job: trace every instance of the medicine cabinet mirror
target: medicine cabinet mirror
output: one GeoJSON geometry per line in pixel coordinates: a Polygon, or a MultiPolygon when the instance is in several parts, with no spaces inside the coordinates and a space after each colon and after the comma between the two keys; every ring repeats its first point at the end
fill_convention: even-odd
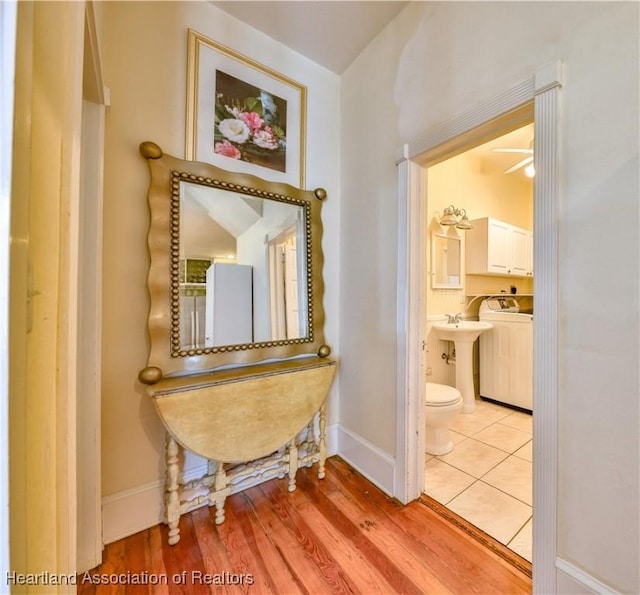
{"type": "Polygon", "coordinates": [[[431,252],[432,260],[432,288],[437,289],[463,289],[462,276],[462,238],[456,234],[455,230],[452,230],[448,233],[436,232],[432,232],[431,252]]]}
{"type": "Polygon", "coordinates": [[[148,196],[151,219],[148,240],[151,259],[148,280],[150,307],[148,325],[150,349],[147,367],[139,373],[142,381],[151,384],[168,375],[209,370],[224,365],[251,364],[269,359],[314,354],[326,357],[331,351],[324,343],[323,325],[324,321],[320,206],[326,195],[325,190],[305,191],[285,184],[269,182],[247,174],[231,173],[206,163],[182,160],[163,153],[158,145],[145,141],[139,149],[148,162],[151,174],[148,196]]]}

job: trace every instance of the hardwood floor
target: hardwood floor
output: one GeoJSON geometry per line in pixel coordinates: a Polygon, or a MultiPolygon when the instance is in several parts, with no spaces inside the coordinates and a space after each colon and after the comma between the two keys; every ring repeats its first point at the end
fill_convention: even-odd
{"type": "Polygon", "coordinates": [[[214,525],[214,509],[202,508],[180,518],[181,540],[174,546],[168,546],[166,526],[160,525],[108,545],[105,550],[103,565],[78,578],[78,594],[195,595],[213,593],[335,594],[342,593],[488,594],[495,593],[512,595],[531,592],[531,580],[525,571],[506,560],[501,549],[484,547],[465,527],[443,517],[436,508],[419,501],[404,506],[390,498],[336,456],[327,461],[326,478],[318,481],[316,467],[300,469],[297,475],[297,491],[288,493],[286,480],[273,480],[229,497],[226,506],[226,521],[221,525],[214,525]]]}

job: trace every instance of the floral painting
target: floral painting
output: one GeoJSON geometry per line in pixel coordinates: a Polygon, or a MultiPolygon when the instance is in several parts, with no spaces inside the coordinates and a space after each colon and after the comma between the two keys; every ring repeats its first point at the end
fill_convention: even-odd
{"type": "Polygon", "coordinates": [[[216,70],[215,83],[214,153],[233,159],[241,160],[279,171],[286,172],[286,101],[264,90],[253,86],[220,70],[216,70]]]}
{"type": "Polygon", "coordinates": [[[186,124],[185,159],[210,163],[228,171],[253,175],[272,182],[286,183],[299,188],[305,188],[306,136],[306,86],[247,56],[189,29],[188,34],[186,124]]]}

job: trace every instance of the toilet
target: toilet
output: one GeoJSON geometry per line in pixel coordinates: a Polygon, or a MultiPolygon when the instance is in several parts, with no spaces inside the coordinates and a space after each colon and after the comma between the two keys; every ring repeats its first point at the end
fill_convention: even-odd
{"type": "Polygon", "coordinates": [[[454,418],[462,409],[463,400],[460,391],[450,386],[426,382],[425,416],[425,449],[428,454],[441,455],[448,453],[453,449],[453,443],[450,436],[449,427],[454,418]]]}

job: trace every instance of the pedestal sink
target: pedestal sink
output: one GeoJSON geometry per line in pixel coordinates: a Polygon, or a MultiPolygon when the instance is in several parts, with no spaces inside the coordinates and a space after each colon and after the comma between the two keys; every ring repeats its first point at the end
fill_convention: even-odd
{"type": "Polygon", "coordinates": [[[446,323],[442,322],[433,324],[433,329],[441,340],[453,341],[455,345],[456,360],[455,383],[463,398],[462,413],[472,413],[475,409],[475,393],[473,379],[473,371],[472,356],[473,344],[480,334],[492,328],[492,324],[488,322],[463,320],[458,322],[446,323]]]}

